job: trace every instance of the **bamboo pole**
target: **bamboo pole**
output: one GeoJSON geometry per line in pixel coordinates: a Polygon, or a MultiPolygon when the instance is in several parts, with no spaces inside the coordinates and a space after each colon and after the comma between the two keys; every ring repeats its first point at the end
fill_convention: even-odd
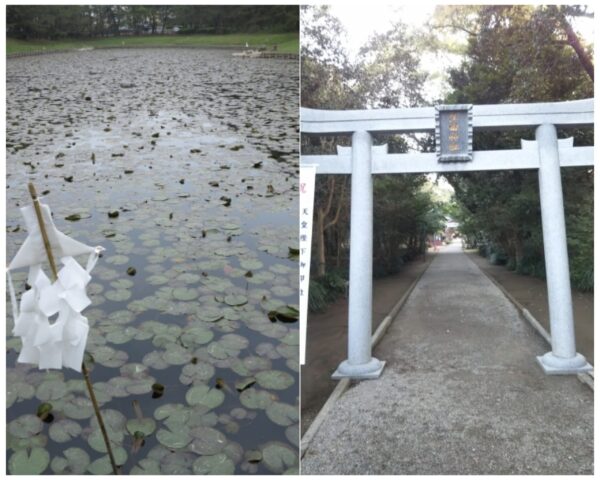
{"type": "MultiPolygon", "coordinates": [[[[37,219],[52,274],[52,279],[54,283],[58,278],[58,272],[43,218],[42,212],[36,190],[34,184],[29,182],[28,186],[29,192],[32,199],[37,219]]],[[[89,394],[98,422],[107,450],[112,468],[115,475],[119,474],[118,468],[115,461],[107,431],[97,401],[85,362],[82,362],[82,371],[89,394]]]]}

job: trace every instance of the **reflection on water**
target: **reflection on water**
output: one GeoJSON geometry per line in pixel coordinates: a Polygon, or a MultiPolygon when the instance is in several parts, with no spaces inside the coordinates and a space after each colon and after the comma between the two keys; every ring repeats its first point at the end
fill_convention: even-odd
{"type": "MultiPolygon", "coordinates": [[[[288,258],[289,247],[296,247],[298,148],[298,71],[296,62],[237,58],[220,51],[159,49],[81,52],[10,60],[7,67],[7,257],[11,259],[26,235],[17,207],[28,203],[26,182],[33,181],[52,208],[58,229],[92,245],[102,245],[107,249],[95,270],[89,290],[93,303],[86,311],[91,327],[87,348],[96,361],[91,375],[124,473],[280,473],[297,471],[298,419],[298,337],[296,323],[270,322],[267,312],[297,302],[297,264],[288,258]],[[147,430],[144,446],[135,452],[132,431],[147,430]],[[151,397],[154,382],[166,387],[160,399],[151,397]],[[138,400],[144,420],[137,423],[132,401],[138,400]],[[71,223],[64,218],[76,214],[81,219],[71,223]]],[[[35,459],[45,473],[104,472],[108,465],[80,375],[70,370],[46,372],[15,363],[21,342],[11,336],[13,321],[7,318],[8,462],[17,473],[24,458],[35,459]],[[53,405],[54,422],[42,425],[34,415],[39,404],[46,401],[53,405]]],[[[25,272],[14,275],[20,292],[24,287],[25,272]]]]}

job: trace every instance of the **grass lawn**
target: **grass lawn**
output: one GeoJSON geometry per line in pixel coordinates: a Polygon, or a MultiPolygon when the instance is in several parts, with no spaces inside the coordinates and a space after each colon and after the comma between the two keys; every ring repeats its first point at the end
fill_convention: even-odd
{"type": "Polygon", "coordinates": [[[125,47],[146,46],[190,46],[243,47],[248,43],[250,48],[265,47],[270,50],[273,46],[277,44],[277,52],[286,53],[299,53],[299,34],[295,32],[274,34],[262,33],[215,35],[177,35],[131,36],[75,40],[77,39],[59,40],[38,40],[26,41],[7,38],[7,55],[18,53],[45,50],[53,50],[74,49],[90,47],[104,47],[121,46],[125,47]]]}

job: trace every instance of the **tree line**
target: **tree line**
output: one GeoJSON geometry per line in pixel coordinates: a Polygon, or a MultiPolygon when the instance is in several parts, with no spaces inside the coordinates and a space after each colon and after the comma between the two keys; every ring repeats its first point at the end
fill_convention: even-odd
{"type": "MultiPolygon", "coordinates": [[[[439,6],[427,25],[419,30],[412,29],[400,19],[388,31],[374,34],[351,61],[345,48],[343,27],[326,6],[302,6],[301,99],[303,107],[326,109],[353,109],[425,106],[424,93],[428,79],[421,64],[423,53],[450,52],[462,56],[461,64],[449,71],[449,93],[433,102],[443,104],[463,103],[484,104],[559,101],[593,97],[593,48],[577,37],[571,25],[572,18],[590,15],[583,6],[530,6],[439,6]],[[465,46],[457,46],[456,34],[467,35],[465,46]]],[[[384,275],[398,271],[402,264],[424,252],[428,235],[441,230],[448,215],[458,220],[466,240],[494,260],[524,274],[545,276],[537,171],[500,171],[444,175],[456,192],[452,204],[439,203],[423,186],[428,182],[424,175],[378,175],[374,177],[374,273],[384,275]]],[[[318,309],[344,290],[348,272],[350,201],[349,177],[339,175],[318,175],[316,189],[311,298],[312,309],[318,309]]],[[[562,171],[572,283],[584,291],[593,288],[593,168],[569,168],[562,171]]],[[[534,131],[475,132],[474,149],[520,148],[520,138],[533,139],[534,131]]],[[[390,152],[401,153],[411,149],[427,152],[435,148],[433,135],[375,136],[374,144],[388,143],[390,152]]],[[[302,153],[335,153],[335,145],[351,145],[348,137],[315,137],[302,135],[302,153]]],[[[593,144],[592,130],[570,129],[559,131],[559,136],[574,136],[576,146],[593,144]]]]}
{"type": "Polygon", "coordinates": [[[11,38],[26,39],[44,39],[85,38],[128,35],[151,35],[172,33],[189,34],[217,34],[263,32],[277,33],[299,31],[299,11],[297,6],[283,5],[269,5],[251,6],[245,5],[229,6],[205,5],[7,5],[6,24],[7,36],[11,38]]]}

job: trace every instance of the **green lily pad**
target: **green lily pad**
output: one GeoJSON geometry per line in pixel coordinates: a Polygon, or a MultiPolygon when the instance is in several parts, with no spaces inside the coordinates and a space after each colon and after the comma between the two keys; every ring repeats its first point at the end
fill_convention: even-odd
{"type": "Polygon", "coordinates": [[[173,289],[173,297],[177,300],[186,301],[190,301],[198,298],[199,294],[197,289],[181,287],[173,289]]]}
{"type": "Polygon", "coordinates": [[[224,303],[231,306],[239,306],[244,305],[248,302],[248,298],[244,295],[233,295],[231,294],[224,297],[224,303]]]}
{"type": "Polygon", "coordinates": [[[247,408],[252,409],[266,409],[269,405],[275,401],[274,396],[268,392],[252,388],[244,390],[241,394],[239,398],[242,405],[247,408]]]}
{"type": "Polygon", "coordinates": [[[80,435],[82,431],[82,428],[79,423],[69,419],[64,419],[53,422],[49,429],[48,433],[50,438],[54,441],[59,443],[63,443],[67,442],[80,435]]]}
{"type": "Polygon", "coordinates": [[[86,452],[80,448],[73,447],[66,449],[63,453],[64,457],[57,457],[53,458],[50,467],[54,474],[61,475],[81,475],[85,473],[90,462],[90,458],[87,452],[86,452]]]}
{"type": "Polygon", "coordinates": [[[146,436],[152,435],[156,429],[156,423],[153,419],[149,418],[144,418],[140,419],[131,419],[127,421],[126,427],[129,433],[133,435],[137,432],[142,432],[146,436]]]}
{"type": "Polygon", "coordinates": [[[192,429],[190,433],[194,438],[188,448],[195,453],[202,455],[215,455],[223,450],[227,443],[227,438],[222,433],[215,429],[209,427],[201,426],[192,429]]]}
{"type": "Polygon", "coordinates": [[[18,438],[26,439],[39,434],[43,428],[43,422],[35,415],[31,414],[27,414],[19,417],[8,424],[7,429],[8,433],[18,438]]]}
{"type": "Polygon", "coordinates": [[[166,345],[166,350],[162,355],[164,360],[171,365],[183,365],[190,362],[192,356],[190,352],[185,348],[173,343],[166,345]]]}
{"type": "Polygon", "coordinates": [[[147,458],[139,461],[137,465],[132,468],[130,475],[160,475],[161,473],[160,465],[158,461],[154,459],[147,458]]]}
{"type": "Polygon", "coordinates": [[[195,326],[197,327],[186,328],[180,339],[182,344],[187,347],[191,347],[197,345],[202,345],[210,342],[214,337],[214,335],[212,331],[205,327],[199,326],[195,326]]]}
{"type": "MultiPolygon", "coordinates": [[[[106,455],[98,459],[93,462],[88,466],[87,471],[95,475],[108,475],[113,473],[112,466],[108,455],[106,455]]],[[[127,460],[128,455],[124,448],[120,447],[114,448],[113,446],[113,452],[115,463],[119,466],[123,465],[127,460]]]]}
{"type": "Polygon", "coordinates": [[[50,457],[49,452],[42,448],[36,447],[29,450],[20,450],[14,453],[10,458],[8,464],[9,473],[13,475],[41,475],[46,469],[50,462],[50,457]]]}
{"type": "Polygon", "coordinates": [[[286,404],[279,402],[272,402],[266,409],[266,415],[270,420],[278,425],[286,427],[291,425],[299,421],[299,408],[296,406],[286,404]]]}
{"type": "Polygon", "coordinates": [[[297,465],[298,461],[297,452],[286,445],[279,442],[270,442],[262,449],[263,463],[272,473],[281,474],[288,469],[297,465]]]}
{"type": "Polygon", "coordinates": [[[145,458],[139,461],[137,465],[131,469],[130,475],[161,475],[160,467],[160,463],[152,458],[145,458]]]}
{"type": "Polygon", "coordinates": [[[156,437],[159,442],[163,445],[168,448],[179,449],[186,447],[192,440],[192,436],[190,434],[190,430],[186,427],[180,424],[177,429],[171,430],[161,429],[157,431],[156,437]]]}
{"type": "Polygon", "coordinates": [[[215,388],[211,388],[206,385],[198,385],[191,388],[186,394],[186,400],[190,406],[201,405],[209,409],[212,409],[217,407],[223,403],[225,396],[223,392],[215,388]]]}
{"type": "Polygon", "coordinates": [[[255,259],[247,259],[240,261],[240,266],[242,269],[249,270],[253,270],[251,271],[257,270],[263,267],[263,263],[259,260],[255,259]]]}
{"type": "Polygon", "coordinates": [[[220,454],[218,455],[214,455],[198,458],[193,465],[193,473],[196,475],[233,475],[235,472],[235,465],[231,459],[224,454],[220,454]]]}
{"type": "Polygon", "coordinates": [[[130,290],[123,289],[118,290],[109,290],[104,293],[105,297],[109,300],[113,302],[120,302],[129,300],[133,294],[130,290]]]}
{"type": "Polygon", "coordinates": [[[293,385],[295,381],[293,376],[286,372],[274,370],[270,370],[266,371],[263,371],[256,374],[257,383],[264,388],[268,389],[279,390],[284,390],[288,388],[293,385]]]}
{"type": "Polygon", "coordinates": [[[111,347],[105,346],[100,346],[91,352],[94,358],[95,362],[106,367],[112,368],[116,368],[125,365],[129,357],[127,353],[123,351],[116,350],[111,347]]]}
{"type": "Polygon", "coordinates": [[[173,429],[176,429],[178,425],[185,426],[189,422],[191,413],[190,409],[181,404],[166,404],[157,408],[154,413],[154,418],[159,421],[163,420],[163,423],[173,429]]]}
{"type": "Polygon", "coordinates": [[[47,402],[59,399],[66,395],[67,391],[64,381],[61,379],[53,379],[44,381],[37,387],[36,392],[36,397],[43,402],[47,402]]]}
{"type": "Polygon", "coordinates": [[[285,432],[286,437],[290,443],[298,447],[300,443],[300,437],[299,426],[300,425],[296,424],[288,427],[285,432]]]}
{"type": "Polygon", "coordinates": [[[93,404],[89,398],[81,396],[70,395],[62,402],[61,406],[63,413],[68,417],[75,420],[81,420],[89,418],[94,414],[93,404]]]}
{"type": "Polygon", "coordinates": [[[180,382],[186,385],[195,384],[202,384],[210,379],[214,375],[215,371],[214,367],[209,363],[198,361],[197,363],[185,365],[179,378],[180,382]]]}
{"type": "Polygon", "coordinates": [[[252,377],[248,377],[237,381],[235,383],[235,388],[240,392],[242,392],[256,383],[256,378],[252,377]]]}

